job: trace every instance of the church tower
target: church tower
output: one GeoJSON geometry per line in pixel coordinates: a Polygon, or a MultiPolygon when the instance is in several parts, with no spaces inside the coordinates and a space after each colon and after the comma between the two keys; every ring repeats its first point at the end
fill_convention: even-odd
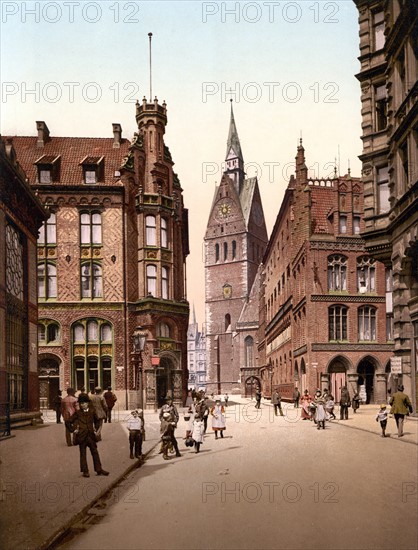
{"type": "Polygon", "coordinates": [[[248,361],[253,362],[256,354],[250,352],[245,360],[242,353],[244,333],[237,339],[237,325],[243,308],[249,299],[253,283],[267,244],[267,233],[257,178],[245,178],[244,162],[231,103],[231,111],[225,163],[226,167],[220,183],[215,190],[205,236],[205,304],[208,359],[208,378],[207,393],[240,392],[240,368],[248,361]]]}

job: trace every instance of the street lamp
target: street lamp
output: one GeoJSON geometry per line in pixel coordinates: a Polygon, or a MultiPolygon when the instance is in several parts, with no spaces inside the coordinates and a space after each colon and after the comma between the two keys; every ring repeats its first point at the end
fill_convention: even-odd
{"type": "Polygon", "coordinates": [[[147,337],[147,333],[142,330],[142,327],[136,327],[133,334],[133,352],[137,355],[138,359],[136,366],[137,366],[135,376],[135,389],[138,390],[139,388],[140,400],[140,408],[144,409],[144,400],[143,375],[142,377],[143,369],[142,352],[144,351],[147,337]]]}

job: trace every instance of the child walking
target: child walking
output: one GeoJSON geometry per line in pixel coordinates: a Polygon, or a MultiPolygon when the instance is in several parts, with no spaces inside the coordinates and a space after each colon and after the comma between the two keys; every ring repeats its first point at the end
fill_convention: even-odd
{"type": "Polygon", "coordinates": [[[388,413],[387,414],[386,405],[381,403],[380,408],[380,409],[377,415],[376,416],[376,422],[380,421],[380,425],[382,429],[382,437],[386,437],[385,430],[386,430],[388,413]]]}

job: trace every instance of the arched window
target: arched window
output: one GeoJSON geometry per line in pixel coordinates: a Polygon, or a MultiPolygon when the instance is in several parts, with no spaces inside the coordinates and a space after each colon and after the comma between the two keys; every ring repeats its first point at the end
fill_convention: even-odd
{"type": "Polygon", "coordinates": [[[164,299],[168,299],[169,297],[169,269],[165,267],[162,267],[162,277],[161,281],[162,291],[162,298],[164,299]]]}
{"type": "Polygon", "coordinates": [[[156,246],[156,220],[155,216],[149,215],[150,216],[146,216],[146,244],[149,246],[156,246]]]}
{"type": "Polygon", "coordinates": [[[85,339],[85,328],[83,324],[79,323],[75,324],[73,329],[74,337],[74,342],[83,342],[85,339]]]}
{"type": "Polygon", "coordinates": [[[357,259],[357,289],[359,293],[375,292],[375,259],[368,257],[364,256],[357,259]]]}
{"type": "Polygon", "coordinates": [[[72,378],[71,385],[73,385],[78,389],[85,387],[87,391],[92,390],[97,386],[104,388],[112,386],[112,367],[113,359],[112,334],[113,330],[111,324],[107,321],[99,319],[83,319],[73,325],[71,333],[72,357],[74,357],[72,365],[72,378]]]}
{"type": "Polygon", "coordinates": [[[96,212],[85,212],[80,214],[80,240],[81,244],[101,244],[102,240],[102,227],[101,214],[96,212]]]}
{"type": "Polygon", "coordinates": [[[347,340],[347,314],[348,308],[345,306],[331,306],[329,309],[329,313],[328,317],[329,321],[329,340],[332,341],[347,340]]]}
{"type": "Polygon", "coordinates": [[[225,317],[225,332],[227,331],[231,324],[231,318],[230,314],[226,314],[225,317]]]}
{"type": "Polygon", "coordinates": [[[244,341],[245,347],[245,366],[248,367],[253,367],[254,365],[254,342],[252,337],[251,336],[247,336],[244,341]]]}
{"type": "Polygon", "coordinates": [[[376,341],[376,308],[369,306],[363,306],[358,309],[358,341],[376,341]]]}
{"type": "Polygon", "coordinates": [[[161,247],[166,248],[168,247],[168,228],[167,221],[165,218],[161,218],[161,247]]]}
{"type": "Polygon", "coordinates": [[[229,243],[225,242],[223,244],[223,254],[224,258],[223,258],[225,262],[227,260],[228,252],[228,244],[229,243]]]}
{"type": "Polygon", "coordinates": [[[88,322],[87,327],[88,342],[94,341],[98,341],[99,337],[98,328],[98,322],[94,320],[88,322]]]}
{"type": "Polygon", "coordinates": [[[167,323],[163,322],[161,322],[157,327],[157,334],[159,337],[166,338],[170,338],[170,327],[167,323]]]}
{"type": "Polygon", "coordinates": [[[336,254],[328,257],[328,291],[347,291],[347,258],[344,256],[336,254]]]}
{"type": "Polygon", "coordinates": [[[109,342],[112,341],[112,329],[110,324],[109,324],[106,323],[101,325],[101,341],[105,342],[109,342]]]}
{"type": "Polygon", "coordinates": [[[83,262],[81,266],[81,292],[82,298],[100,298],[103,296],[102,287],[102,269],[100,265],[94,262],[83,262]]]}
{"type": "Polygon", "coordinates": [[[234,239],[232,242],[232,259],[235,260],[236,258],[236,242],[234,239]]]}
{"type": "Polygon", "coordinates": [[[57,270],[55,264],[47,261],[38,264],[38,298],[57,298],[57,270]]]}
{"type": "Polygon", "coordinates": [[[60,326],[57,322],[46,320],[41,320],[38,325],[38,340],[41,345],[52,344],[57,344],[60,340],[60,326]]]}
{"type": "Polygon", "coordinates": [[[156,270],[156,266],[154,265],[147,265],[146,271],[147,275],[147,292],[149,295],[156,296],[156,277],[157,279],[156,270]]]}
{"type": "Polygon", "coordinates": [[[218,262],[220,258],[220,248],[218,243],[216,243],[215,246],[215,261],[218,262]]]}

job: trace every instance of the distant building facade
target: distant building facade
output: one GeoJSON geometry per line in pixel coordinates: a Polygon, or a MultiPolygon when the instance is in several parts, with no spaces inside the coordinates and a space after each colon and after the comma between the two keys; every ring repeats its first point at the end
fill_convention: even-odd
{"type": "Polygon", "coordinates": [[[389,360],[393,349],[393,331],[386,313],[386,302],[388,273],[383,264],[370,257],[360,234],[363,229],[363,188],[361,180],[347,175],[340,177],[335,174],[333,178],[313,179],[308,177],[304,149],[301,142],[296,155],[296,174],[290,179],[263,261],[260,290],[259,375],[265,395],[271,395],[272,389],[278,388],[283,397],[291,399],[295,385],[302,392],[307,389],[311,394],[318,388],[328,388],[338,402],[343,384],[348,386],[351,395],[363,386],[369,403],[385,402],[390,378],[389,360]]]}
{"type": "Polygon", "coordinates": [[[40,232],[37,257],[38,271],[39,318],[38,330],[39,356],[38,372],[42,398],[50,406],[52,392],[72,386],[76,388],[113,387],[121,406],[156,408],[168,394],[178,403],[183,402],[187,388],[187,332],[189,311],[185,285],[185,262],[189,252],[187,210],[184,206],[181,186],[169,151],[163,140],[168,114],[165,103],[149,102],[145,99],[136,106],[137,132],[131,142],[123,138],[121,125],[113,124],[113,138],[75,138],[51,136],[44,121],[37,122],[38,137],[14,137],[13,141],[33,188],[51,213],[40,232]],[[133,333],[140,326],[147,337],[143,353],[133,353],[133,333]]]}
{"type": "Polygon", "coordinates": [[[404,384],[406,392],[413,398],[417,407],[418,331],[418,90],[418,52],[417,43],[418,3],[398,0],[383,1],[354,0],[359,12],[360,57],[361,69],[357,76],[361,86],[363,152],[360,158],[363,164],[362,177],[364,184],[364,216],[365,224],[362,234],[368,254],[384,263],[391,272],[389,283],[392,289],[394,336],[394,353],[401,363],[394,371],[394,377],[404,384]]]}
{"type": "Polygon", "coordinates": [[[203,324],[202,332],[200,330],[193,311],[193,316],[192,323],[188,326],[187,341],[188,373],[188,388],[194,390],[206,390],[207,373],[206,348],[206,336],[203,324]]]}
{"type": "Polygon", "coordinates": [[[205,245],[205,307],[208,374],[207,389],[208,393],[220,394],[226,391],[233,393],[241,393],[247,379],[252,379],[256,373],[256,337],[258,318],[250,319],[251,315],[247,309],[246,316],[242,317],[243,309],[249,302],[254,281],[267,244],[267,233],[257,178],[245,178],[243,157],[231,105],[231,115],[226,156],[226,169],[219,184],[215,190],[204,241],[205,245]]]}
{"type": "Polygon", "coordinates": [[[0,416],[2,422],[10,412],[11,426],[31,423],[40,419],[39,386],[37,360],[38,343],[37,338],[38,315],[37,296],[37,275],[36,242],[39,230],[48,214],[29,186],[26,175],[20,166],[12,140],[0,139],[0,416]]]}

